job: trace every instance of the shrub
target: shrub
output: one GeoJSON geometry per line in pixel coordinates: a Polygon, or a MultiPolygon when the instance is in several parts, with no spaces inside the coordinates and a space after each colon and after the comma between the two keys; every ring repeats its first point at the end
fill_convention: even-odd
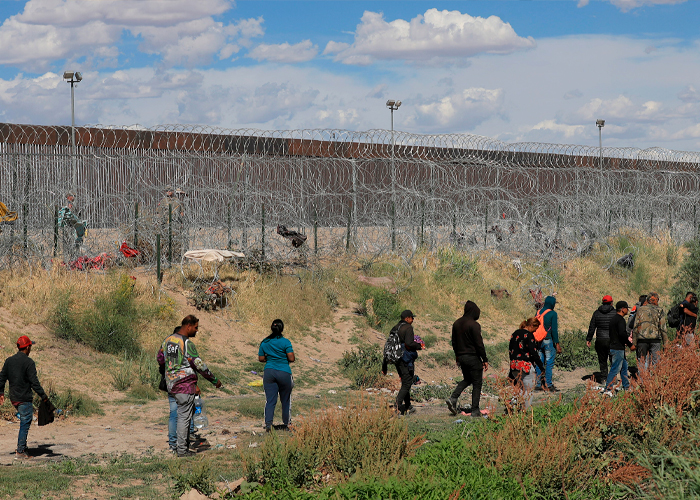
{"type": "Polygon", "coordinates": [[[360,303],[371,326],[386,332],[395,324],[400,320],[401,312],[405,309],[400,302],[398,296],[384,289],[372,287],[362,287],[360,291],[360,303]]]}
{"type": "Polygon", "coordinates": [[[187,493],[193,488],[205,495],[210,495],[215,492],[215,487],[211,469],[207,462],[195,462],[191,469],[187,469],[181,463],[169,465],[169,470],[174,482],[173,487],[178,496],[187,493]]]}
{"type": "Polygon", "coordinates": [[[377,344],[364,344],[343,353],[343,357],[339,361],[341,370],[353,383],[354,388],[376,387],[381,377],[381,371],[383,360],[383,354],[380,348],[377,344]]]}
{"type": "Polygon", "coordinates": [[[455,357],[454,353],[451,349],[450,351],[438,352],[431,352],[426,356],[434,361],[438,366],[446,366],[450,367],[455,365],[455,357]]]}
{"type": "Polygon", "coordinates": [[[128,390],[131,386],[134,378],[133,365],[132,360],[125,358],[121,364],[115,364],[111,373],[112,379],[112,384],[116,390],[121,391],[128,390]]]}
{"type": "Polygon", "coordinates": [[[678,272],[675,277],[676,281],[672,288],[672,303],[680,303],[685,297],[687,291],[700,289],[700,240],[694,240],[686,244],[687,248],[689,252],[682,263],[678,272]]]}
{"type": "Polygon", "coordinates": [[[377,475],[388,475],[397,470],[404,458],[412,455],[422,442],[422,437],[409,438],[405,421],[396,417],[392,409],[385,405],[370,405],[365,398],[346,404],[347,409],[329,408],[307,417],[294,426],[294,433],[284,442],[273,433],[267,437],[262,445],[260,462],[248,465],[248,480],[258,480],[269,484],[275,489],[286,489],[289,485],[308,486],[325,482],[344,480],[364,471],[377,475]]]}
{"type": "Polygon", "coordinates": [[[135,292],[132,278],[125,274],[111,276],[111,282],[103,293],[96,296],[93,305],[89,307],[76,304],[71,297],[70,290],[58,293],[55,298],[55,305],[51,315],[50,323],[56,336],[61,339],[74,340],[90,346],[98,351],[113,354],[125,354],[131,357],[138,355],[140,348],[137,341],[136,326],[141,314],[135,302],[135,292]]]}
{"type": "MultiPolygon", "coordinates": [[[[72,389],[68,389],[60,391],[56,389],[53,383],[49,383],[44,386],[47,395],[56,408],[61,410],[66,417],[71,416],[89,416],[95,414],[103,415],[103,411],[100,407],[99,403],[92,399],[88,396],[72,389]]],[[[41,400],[36,394],[33,401],[34,406],[38,408],[41,400]]]]}
{"type": "Polygon", "coordinates": [[[596,352],[592,345],[590,348],[586,344],[586,332],[579,330],[567,330],[559,333],[559,338],[563,353],[555,356],[555,366],[562,370],[571,371],[577,368],[584,368],[597,366],[598,360],[596,352]]]}

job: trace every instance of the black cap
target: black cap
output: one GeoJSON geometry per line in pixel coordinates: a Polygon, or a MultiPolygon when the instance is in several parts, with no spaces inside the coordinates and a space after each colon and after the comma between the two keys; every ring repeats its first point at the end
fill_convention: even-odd
{"type": "Polygon", "coordinates": [[[401,314],[401,318],[402,320],[407,318],[409,317],[413,318],[415,317],[411,310],[404,310],[401,314]]]}
{"type": "Polygon", "coordinates": [[[628,303],[625,301],[618,301],[615,306],[617,311],[619,311],[623,309],[623,308],[627,308],[629,309],[628,303]]]}

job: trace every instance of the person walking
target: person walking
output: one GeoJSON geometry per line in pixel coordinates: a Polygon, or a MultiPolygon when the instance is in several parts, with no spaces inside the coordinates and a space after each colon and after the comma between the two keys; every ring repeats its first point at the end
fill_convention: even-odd
{"type": "MultiPolygon", "coordinates": [[[[404,346],[404,354],[399,360],[394,363],[399,377],[401,381],[401,386],[397,395],[396,402],[396,411],[403,415],[413,413],[415,410],[411,402],[411,396],[410,391],[415,379],[415,369],[414,362],[417,357],[417,351],[423,349],[421,343],[416,341],[412,325],[414,321],[414,315],[410,309],[402,311],[399,323],[392,328],[392,331],[397,330],[399,341],[404,346]]],[[[385,359],[382,366],[382,372],[385,376],[387,372],[387,360],[385,359]]]]}
{"type": "Polygon", "coordinates": [[[158,365],[165,365],[165,376],[168,393],[175,399],[177,406],[177,422],[176,431],[177,437],[176,452],[178,457],[187,457],[195,454],[189,450],[190,436],[190,427],[195,408],[194,403],[197,389],[198,373],[215,385],[216,388],[221,388],[222,383],[210,370],[199,356],[195,346],[191,339],[197,335],[200,320],[193,315],[188,315],[182,320],[179,332],[169,335],[163,342],[157,355],[158,365]]]}
{"type": "Polygon", "coordinates": [[[615,309],[612,305],[613,299],[611,295],[605,295],[602,299],[602,305],[598,307],[592,316],[589,326],[588,333],[586,339],[587,346],[591,348],[591,342],[595,333],[596,338],[595,343],[595,350],[597,354],[599,365],[599,375],[597,378],[597,383],[602,383],[607,379],[610,354],[610,345],[609,326],[611,321],[616,315],[615,309]]]}
{"type": "Polygon", "coordinates": [[[533,391],[535,384],[535,366],[539,367],[541,372],[544,372],[544,367],[537,348],[537,343],[533,334],[540,325],[539,319],[532,317],[521,323],[519,329],[512,334],[509,344],[509,348],[510,366],[509,377],[520,389],[523,410],[527,410],[531,407],[533,391]]]}
{"type": "Polygon", "coordinates": [[[36,343],[31,341],[28,336],[24,335],[19,337],[16,343],[18,352],[6,359],[0,374],[0,406],[4,403],[5,382],[9,382],[9,399],[19,414],[20,424],[15,459],[30,459],[27,449],[27,442],[28,434],[33,418],[33,390],[44,402],[48,402],[48,397],[38,379],[35,362],[30,357],[32,346],[36,343]]]}
{"type": "Polygon", "coordinates": [[[552,296],[546,296],[543,307],[538,311],[538,315],[542,317],[542,323],[547,333],[539,348],[540,357],[545,367],[545,376],[544,385],[541,377],[542,372],[538,366],[536,366],[536,385],[535,390],[541,390],[555,392],[560,390],[553,385],[553,370],[556,354],[563,352],[559,343],[558,330],[558,314],[554,310],[556,303],[556,297],[552,296]]]}
{"type": "Polygon", "coordinates": [[[659,305],[659,293],[652,292],[647,295],[647,304],[639,307],[635,317],[635,323],[633,329],[633,338],[632,342],[636,349],[637,358],[645,369],[649,369],[649,367],[654,365],[658,362],[661,349],[668,341],[666,329],[666,316],[663,310],[659,305]]]}
{"type": "Polygon", "coordinates": [[[483,373],[488,370],[488,360],[483,341],[480,324],[476,321],[480,318],[480,310],[476,303],[470,300],[465,303],[463,316],[455,321],[452,328],[452,344],[457,366],[461,368],[464,379],[456,386],[450,398],[446,400],[447,407],[454,416],[458,413],[458,399],[467,386],[472,385],[471,417],[481,417],[480,402],[481,391],[483,380],[483,373]]]}
{"type": "Polygon", "coordinates": [[[629,312],[629,307],[626,301],[618,301],[615,306],[616,313],[609,325],[610,341],[610,352],[612,360],[611,368],[606,379],[604,391],[606,395],[613,396],[613,383],[619,373],[622,383],[623,389],[628,390],[630,386],[628,371],[628,365],[625,354],[625,347],[628,346],[632,350],[636,349],[634,345],[630,342],[626,329],[627,325],[624,318],[629,312]]]}
{"type": "Polygon", "coordinates": [[[283,336],[284,325],[282,319],[275,319],[271,326],[271,334],[262,341],[259,347],[258,361],[265,364],[263,379],[263,386],[266,398],[266,403],[264,412],[265,430],[270,433],[273,423],[273,418],[278,396],[282,406],[283,429],[287,429],[290,423],[291,403],[291,395],[294,384],[290,364],[295,361],[295,356],[291,342],[283,336]]]}

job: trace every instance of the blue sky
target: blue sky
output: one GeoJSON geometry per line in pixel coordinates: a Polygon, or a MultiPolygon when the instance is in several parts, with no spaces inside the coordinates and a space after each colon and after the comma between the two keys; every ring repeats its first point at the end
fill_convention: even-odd
{"type": "Polygon", "coordinates": [[[76,124],[139,125],[188,124],[237,129],[294,129],[333,128],[361,130],[390,127],[386,99],[400,99],[404,104],[395,114],[395,129],[422,134],[470,133],[512,142],[539,142],[596,145],[598,136],[595,119],[605,119],[604,145],[699,151],[700,145],[700,2],[692,0],[631,0],[367,1],[91,0],[0,0],[0,122],[43,124],[70,124],[70,87],[60,79],[63,70],[81,70],[85,78],[76,89],[76,124]]]}

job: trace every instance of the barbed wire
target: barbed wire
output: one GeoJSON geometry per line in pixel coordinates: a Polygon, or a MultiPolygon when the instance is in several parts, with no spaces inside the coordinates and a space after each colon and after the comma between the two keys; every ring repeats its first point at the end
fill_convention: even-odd
{"type": "Polygon", "coordinates": [[[13,225],[0,225],[0,267],[12,266],[18,258],[47,262],[53,258],[69,261],[79,255],[114,254],[122,241],[143,251],[143,263],[155,265],[156,234],[161,238],[161,261],[178,262],[184,250],[196,248],[236,249],[269,261],[300,263],[342,253],[372,258],[391,251],[409,263],[419,247],[431,251],[447,247],[470,251],[494,250],[544,259],[562,258],[589,251],[592,245],[625,226],[651,233],[666,232],[679,243],[697,237],[700,153],[665,150],[506,142],[467,134],[424,135],[387,131],[305,130],[271,131],[176,125],[153,127],[76,127],[76,149],[71,148],[71,128],[0,124],[0,201],[18,216],[13,225]],[[56,225],[68,192],[74,192],[77,217],[87,221],[88,233],[76,250],[74,229],[56,225]],[[278,224],[308,237],[298,249],[276,231],[278,224]],[[175,192],[171,199],[164,195],[168,186],[175,192]]]}

